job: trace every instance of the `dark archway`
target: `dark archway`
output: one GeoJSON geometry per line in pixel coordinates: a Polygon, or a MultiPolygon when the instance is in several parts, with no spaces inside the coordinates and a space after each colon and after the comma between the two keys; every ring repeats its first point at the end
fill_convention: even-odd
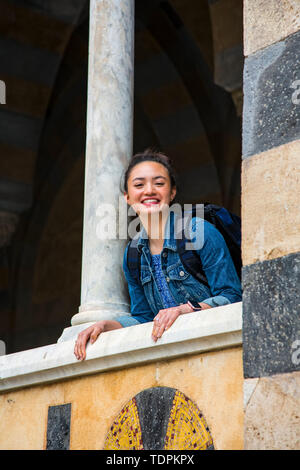
{"type": "MultiPolygon", "coordinates": [[[[5,219],[0,230],[8,238],[0,250],[1,293],[0,308],[1,318],[0,339],[6,342],[7,354],[55,342],[76,312],[80,301],[83,200],[89,21],[89,2],[85,0],[51,2],[51,8],[41,0],[33,2],[7,2],[3,10],[0,37],[5,43],[7,52],[0,65],[0,78],[7,83],[7,105],[0,107],[0,119],[3,124],[0,136],[0,211],[6,211],[14,217],[5,219]]],[[[234,104],[231,91],[220,79],[224,55],[222,47],[232,43],[221,39],[231,35],[228,17],[221,32],[218,21],[223,3],[223,17],[226,18],[226,1],[208,2],[204,0],[140,0],[136,5],[134,152],[152,146],[169,154],[174,159],[181,181],[180,189],[181,201],[191,203],[206,200],[221,204],[236,213],[240,212],[240,155],[241,151],[240,116],[234,104]],[[217,80],[216,84],[216,54],[219,52],[217,80]]],[[[240,16],[240,2],[231,0],[232,7],[240,16]]]]}

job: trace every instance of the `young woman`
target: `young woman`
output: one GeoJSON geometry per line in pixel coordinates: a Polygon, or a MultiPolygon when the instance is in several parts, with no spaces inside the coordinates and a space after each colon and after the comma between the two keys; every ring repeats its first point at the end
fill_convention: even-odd
{"type": "Polygon", "coordinates": [[[86,358],[86,345],[89,339],[92,344],[102,332],[153,321],[152,338],[156,342],[179,316],[197,310],[205,309],[241,301],[241,285],[228,249],[223,237],[215,227],[201,218],[194,217],[191,222],[191,231],[196,235],[202,233],[202,242],[197,250],[209,286],[199,281],[187,272],[180,259],[177,249],[175,230],[176,214],[171,213],[169,208],[176,195],[176,181],[170,161],[165,155],[147,150],[143,153],[135,155],[129,165],[124,177],[124,194],[127,204],[131,206],[138,215],[143,227],[136,245],[140,251],[140,283],[130,272],[127,262],[127,247],[124,254],[123,267],[128,286],[131,302],[131,315],[125,315],[115,320],[99,321],[79,334],[75,346],[74,353],[77,359],[82,360],[86,358]]]}

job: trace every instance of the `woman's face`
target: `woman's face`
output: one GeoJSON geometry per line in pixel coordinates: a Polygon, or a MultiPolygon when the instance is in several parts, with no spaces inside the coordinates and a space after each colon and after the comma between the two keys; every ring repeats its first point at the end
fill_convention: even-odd
{"type": "Polygon", "coordinates": [[[172,188],[168,171],[165,166],[159,163],[150,161],[146,161],[135,165],[130,172],[127,184],[128,186],[128,192],[124,194],[127,203],[134,209],[137,214],[161,211],[169,205],[175,196],[176,192],[176,187],[172,188]]]}

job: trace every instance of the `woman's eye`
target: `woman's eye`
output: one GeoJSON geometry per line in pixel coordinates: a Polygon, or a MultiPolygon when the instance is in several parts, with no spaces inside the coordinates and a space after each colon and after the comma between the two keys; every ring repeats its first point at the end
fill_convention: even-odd
{"type": "Polygon", "coordinates": [[[135,187],[137,188],[141,188],[142,186],[142,184],[136,184],[135,187]]]}

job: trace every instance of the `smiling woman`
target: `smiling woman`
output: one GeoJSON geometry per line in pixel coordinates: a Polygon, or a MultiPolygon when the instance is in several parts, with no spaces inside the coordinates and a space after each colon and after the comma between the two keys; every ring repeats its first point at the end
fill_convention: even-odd
{"type": "Polygon", "coordinates": [[[130,269],[130,260],[129,243],[124,254],[123,267],[128,286],[131,303],[131,315],[125,315],[114,320],[104,320],[97,322],[79,334],[75,346],[74,353],[77,359],[82,360],[86,358],[86,345],[89,340],[93,343],[102,332],[153,321],[152,338],[155,343],[180,315],[241,301],[241,285],[228,248],[221,233],[211,224],[202,218],[193,215],[190,221],[190,233],[197,238],[197,234],[202,233],[202,245],[195,247],[196,256],[200,259],[205,278],[203,282],[189,273],[181,260],[176,239],[176,228],[178,221],[178,215],[169,210],[176,195],[176,179],[170,160],[166,155],[147,150],[133,157],[124,176],[124,196],[127,203],[137,214],[143,227],[135,242],[139,260],[139,275],[135,277],[130,269]]]}
{"type": "Polygon", "coordinates": [[[132,207],[136,214],[138,215],[143,226],[146,230],[149,240],[152,255],[161,253],[164,237],[163,229],[164,230],[169,213],[169,206],[174,199],[176,194],[176,186],[174,173],[166,156],[147,151],[142,154],[137,154],[133,159],[125,175],[124,194],[125,199],[128,205],[132,207]]]}

